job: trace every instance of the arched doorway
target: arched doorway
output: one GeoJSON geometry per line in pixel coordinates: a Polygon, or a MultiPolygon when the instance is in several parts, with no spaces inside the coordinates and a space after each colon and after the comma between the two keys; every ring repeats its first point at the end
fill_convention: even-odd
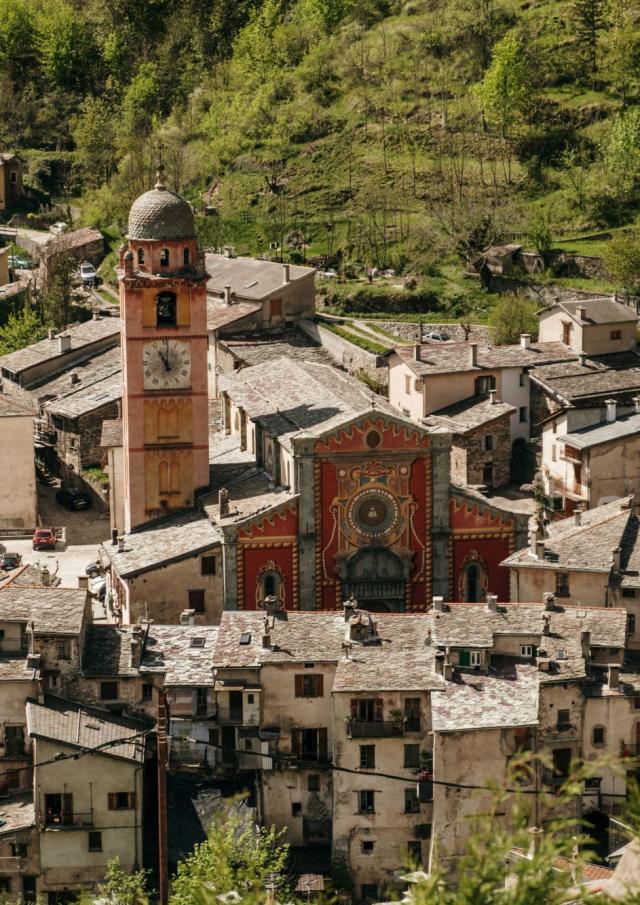
{"type": "Polygon", "coordinates": [[[354,555],[347,564],[345,580],[343,584],[343,599],[347,599],[353,595],[361,608],[377,612],[402,612],[405,608],[406,578],[405,564],[396,554],[386,548],[368,548],[354,555]]]}
{"type": "Polygon", "coordinates": [[[473,550],[467,555],[462,563],[458,580],[458,599],[462,602],[478,603],[485,600],[488,589],[488,567],[486,562],[477,551],[473,550]]]}

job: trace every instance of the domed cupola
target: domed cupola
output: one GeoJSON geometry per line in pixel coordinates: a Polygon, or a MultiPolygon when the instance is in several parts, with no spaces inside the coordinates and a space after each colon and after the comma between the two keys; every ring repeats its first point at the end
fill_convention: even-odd
{"type": "Polygon", "coordinates": [[[164,179],[164,169],[161,165],[158,170],[158,179],[154,188],[144,193],[135,200],[130,210],[128,222],[128,239],[136,241],[169,241],[195,238],[195,224],[193,211],[189,203],[177,193],[167,188],[164,179]]]}

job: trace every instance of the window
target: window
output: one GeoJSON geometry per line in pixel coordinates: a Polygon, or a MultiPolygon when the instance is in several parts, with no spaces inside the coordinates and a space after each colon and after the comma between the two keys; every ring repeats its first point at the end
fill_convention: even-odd
{"type": "Polygon", "coordinates": [[[72,794],[64,793],[50,793],[44,795],[45,813],[45,821],[46,825],[71,825],[73,822],[73,798],[72,794]]]}
{"type": "Polygon", "coordinates": [[[188,590],[188,607],[198,613],[205,613],[205,591],[201,589],[195,590],[188,590]]]}
{"type": "Polygon", "coordinates": [[[622,337],[622,331],[620,330],[614,330],[610,332],[610,339],[613,340],[620,340],[622,337]]]}
{"type": "Polygon", "coordinates": [[[559,512],[564,511],[564,501],[563,497],[559,496],[554,496],[552,499],[552,507],[554,511],[559,512]]]}
{"type": "Polygon", "coordinates": [[[28,855],[28,845],[24,843],[15,842],[11,844],[11,849],[12,857],[17,858],[26,858],[28,855]]]}
{"type": "Polygon", "coordinates": [[[414,786],[404,789],[404,812],[413,814],[420,812],[420,802],[416,788],[414,786]]]}
{"type": "Polygon", "coordinates": [[[404,768],[416,768],[420,766],[420,746],[417,744],[404,745],[404,768]]]}
{"type": "Polygon", "coordinates": [[[412,380],[410,375],[405,375],[405,394],[410,396],[411,392],[411,388],[412,380]]]}
{"type": "Polygon", "coordinates": [[[208,697],[208,687],[196,687],[196,715],[203,716],[201,715],[206,715],[207,711],[208,697]]]}
{"type": "Polygon", "coordinates": [[[421,726],[420,709],[420,698],[407,698],[404,702],[404,725],[405,731],[420,731],[421,726]]]}
{"type": "Polygon", "coordinates": [[[496,388],[496,378],[493,376],[483,376],[475,378],[475,395],[484,395],[488,394],[490,390],[496,388]]]}
{"type": "Polygon", "coordinates": [[[567,656],[566,649],[558,649],[556,654],[556,658],[559,660],[563,660],[567,659],[567,656]]]}
{"type": "Polygon", "coordinates": [[[360,769],[375,769],[375,745],[362,745],[359,747],[360,755],[360,769]]]}
{"type": "Polygon", "coordinates": [[[484,443],[484,451],[492,451],[494,448],[494,436],[490,434],[486,434],[483,439],[484,443]]]}
{"type": "Polygon", "coordinates": [[[636,590],[633,588],[623,588],[622,591],[622,596],[626,598],[635,598],[636,596],[636,590]]]}
{"type": "Polygon", "coordinates": [[[177,304],[176,293],[169,291],[159,292],[156,298],[156,325],[159,327],[173,327],[177,325],[177,304]]]}
{"type": "Polygon", "coordinates": [[[628,635],[633,636],[635,633],[636,623],[636,619],[635,614],[627,614],[627,629],[628,635]]]}
{"type": "Polygon", "coordinates": [[[556,572],[556,595],[562,597],[570,597],[570,577],[568,572],[556,572]]]}
{"type": "Polygon", "coordinates": [[[551,449],[551,458],[553,462],[557,461],[557,444],[553,443],[551,449]]]}
{"type": "Polygon", "coordinates": [[[592,732],[592,743],[594,747],[601,747],[605,745],[606,737],[606,731],[604,726],[594,726],[592,732]]]}
{"type": "Polygon", "coordinates": [[[366,902],[375,902],[379,898],[378,891],[378,886],[374,884],[361,884],[361,899],[366,902]]]}
{"type": "Polygon", "coordinates": [[[9,877],[3,876],[0,879],[0,893],[11,893],[11,881],[9,877]]]}
{"type": "Polygon", "coordinates": [[[462,667],[480,667],[482,660],[481,651],[459,650],[459,665],[462,667]]]}
{"type": "Polygon", "coordinates": [[[375,848],[375,842],[371,840],[363,840],[361,844],[361,850],[363,854],[372,854],[375,848]]]}
{"type": "Polygon", "coordinates": [[[417,393],[421,393],[423,390],[423,381],[418,379],[417,378],[414,382],[414,388],[417,393]]]}
{"type": "Polygon", "coordinates": [[[559,779],[564,779],[569,775],[571,767],[572,752],[572,748],[560,748],[553,750],[552,754],[554,775],[559,779]]]}
{"type": "Polygon", "coordinates": [[[294,756],[303,761],[320,762],[326,761],[328,756],[328,735],[327,728],[295,728],[291,730],[292,736],[292,752],[294,756]]]}
{"type": "Polygon", "coordinates": [[[411,866],[419,867],[422,863],[422,842],[415,840],[410,840],[407,845],[407,857],[411,866]]]}
{"type": "Polygon", "coordinates": [[[88,848],[89,852],[102,852],[102,833],[99,831],[90,831],[88,834],[88,848]]]}
{"type": "Polygon", "coordinates": [[[528,420],[528,406],[520,406],[519,409],[519,423],[526,423],[528,420]]]}
{"type": "Polygon", "coordinates": [[[482,476],[482,482],[484,485],[491,486],[493,485],[493,473],[494,471],[492,463],[486,463],[483,465],[482,476]]]}
{"type": "Polygon", "coordinates": [[[375,813],[375,792],[372,790],[360,790],[358,793],[358,809],[359,813],[375,813]]]}
{"type": "Polygon", "coordinates": [[[169,265],[169,249],[165,248],[160,251],[160,266],[165,267],[169,265]]]}
{"type": "Polygon", "coordinates": [[[104,701],[114,700],[118,700],[119,696],[119,689],[117,681],[105,681],[100,683],[100,699],[104,701]]]}
{"type": "Polygon", "coordinates": [[[531,645],[520,645],[520,656],[523,657],[530,658],[536,656],[536,650],[535,646],[531,645]]]}
{"type": "Polygon", "coordinates": [[[320,674],[301,674],[295,676],[295,696],[312,698],[319,697],[323,697],[323,676],[320,674]]]}
{"type": "Polygon", "coordinates": [[[571,336],[571,332],[572,326],[570,322],[563,322],[562,326],[563,332],[562,342],[566,345],[570,345],[571,336]]]}
{"type": "Polygon", "coordinates": [[[59,673],[56,671],[46,671],[44,674],[46,690],[53,693],[57,692],[59,690],[60,680],[59,673]]]}
{"type": "Polygon", "coordinates": [[[565,731],[570,729],[570,711],[567,709],[559,709],[557,713],[557,729],[561,731],[565,731]]]}
{"type": "Polygon", "coordinates": [[[301,816],[302,812],[302,806],[301,802],[291,802],[291,810],[292,816],[296,817],[301,816]]]}
{"type": "Polygon", "coordinates": [[[67,639],[57,641],[57,653],[59,659],[70,659],[70,641],[67,639]]]}
{"type": "Polygon", "coordinates": [[[183,253],[183,265],[185,266],[189,266],[190,262],[190,253],[189,248],[184,248],[183,253]]]}
{"type": "Polygon", "coordinates": [[[244,742],[244,750],[247,751],[253,751],[253,740],[251,739],[245,739],[244,742]]]}
{"type": "Polygon", "coordinates": [[[247,704],[254,704],[254,694],[247,694],[247,704]]]}
{"type": "Polygon", "coordinates": [[[523,370],[519,375],[519,385],[520,387],[524,387],[526,386],[526,382],[527,376],[523,370]]]}
{"type": "Polygon", "coordinates": [[[25,755],[25,737],[24,726],[20,725],[16,726],[7,725],[5,728],[4,742],[5,746],[5,757],[20,757],[25,755]]]}
{"type": "Polygon", "coordinates": [[[515,747],[517,752],[524,752],[532,750],[532,735],[530,727],[516,727],[514,730],[514,737],[515,747]]]}
{"type": "Polygon", "coordinates": [[[201,559],[201,573],[203,576],[216,574],[216,556],[203,556],[201,559]]]}
{"type": "Polygon", "coordinates": [[[135,793],[131,792],[117,792],[108,794],[108,810],[131,810],[135,809],[135,793]]]}
{"type": "Polygon", "coordinates": [[[137,256],[138,264],[140,265],[144,265],[145,261],[145,256],[144,249],[140,248],[137,251],[137,256]]]}
{"type": "Polygon", "coordinates": [[[270,318],[281,318],[283,314],[283,306],[281,298],[270,299],[270,318]]]}
{"type": "Polygon", "coordinates": [[[153,701],[153,690],[154,686],[150,683],[144,683],[142,686],[142,701],[153,701]]]}
{"type": "Polygon", "coordinates": [[[383,704],[382,699],[367,698],[351,699],[351,718],[356,721],[361,722],[377,722],[383,720],[383,704]]]}
{"type": "Polygon", "coordinates": [[[309,792],[320,792],[320,779],[319,775],[315,774],[309,774],[307,781],[307,788],[309,792]]]}

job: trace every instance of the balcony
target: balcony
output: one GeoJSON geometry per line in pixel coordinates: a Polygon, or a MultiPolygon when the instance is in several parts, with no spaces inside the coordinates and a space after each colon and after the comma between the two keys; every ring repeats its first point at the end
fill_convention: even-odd
{"type": "Polygon", "coordinates": [[[636,743],[621,742],[621,758],[636,758],[640,756],[640,744],[636,743]]]}
{"type": "Polygon", "coordinates": [[[347,734],[349,738],[382,738],[401,737],[403,733],[403,720],[398,720],[386,721],[382,720],[374,721],[368,721],[350,720],[347,724],[347,734]]]}
{"type": "Polygon", "coordinates": [[[216,713],[216,721],[221,725],[242,725],[243,723],[244,712],[242,708],[230,708],[218,707],[216,713]]]}
{"type": "Polygon", "coordinates": [[[86,813],[54,813],[45,814],[44,819],[44,830],[85,830],[93,827],[93,815],[91,811],[86,813]]]}
{"type": "Polygon", "coordinates": [[[195,702],[184,701],[182,702],[169,702],[169,708],[171,717],[179,718],[204,719],[209,717],[213,717],[214,713],[213,708],[210,713],[205,707],[198,707],[195,702]]]}

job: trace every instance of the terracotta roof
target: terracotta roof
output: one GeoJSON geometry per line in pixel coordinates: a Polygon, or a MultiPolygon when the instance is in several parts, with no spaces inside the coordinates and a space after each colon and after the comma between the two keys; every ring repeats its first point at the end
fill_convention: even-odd
{"type": "Polygon", "coordinates": [[[103,421],[100,445],[105,448],[123,447],[123,423],[122,419],[108,419],[103,421]]]}
{"type": "Polygon", "coordinates": [[[78,635],[82,630],[88,598],[86,590],[78,589],[43,587],[15,587],[6,585],[0,588],[0,621],[11,622],[34,622],[36,635],[78,635]]]}
{"type": "MultiPolygon", "coordinates": [[[[206,253],[206,269],[209,275],[207,286],[208,291],[223,293],[225,286],[229,285],[233,295],[239,298],[252,300],[266,298],[284,286],[284,264],[245,257],[227,257],[221,254],[206,253]]],[[[289,268],[289,282],[294,282],[315,273],[315,269],[291,264],[289,268]]]]}
{"type": "Polygon", "coordinates": [[[539,674],[536,667],[517,663],[511,671],[501,676],[467,674],[461,675],[457,682],[448,682],[442,690],[433,692],[431,699],[433,731],[442,732],[537,725],[538,720],[539,674]]]}
{"type": "Polygon", "coordinates": [[[192,510],[154,523],[124,536],[124,550],[120,553],[118,547],[108,543],[103,543],[100,548],[101,557],[109,561],[121,578],[129,578],[164,565],[184,559],[209,549],[220,543],[222,538],[219,531],[200,510],[192,510]]]}
{"type": "Polygon", "coordinates": [[[509,416],[516,412],[516,408],[510,404],[497,400],[492,403],[489,396],[475,395],[458,402],[432,413],[423,420],[429,426],[442,427],[457,434],[465,434],[505,416],[509,416]]]}
{"type": "Polygon", "coordinates": [[[52,697],[45,697],[45,704],[28,702],[26,706],[27,728],[30,736],[45,739],[83,750],[106,746],[101,755],[137,762],[143,762],[145,749],[144,736],[135,740],[131,737],[146,730],[145,723],[130,718],[116,717],[103,710],[87,707],[79,703],[52,697]]]}
{"type": "Polygon", "coordinates": [[[398,346],[393,350],[411,369],[415,374],[421,377],[458,372],[493,370],[512,367],[529,368],[536,367],[556,361],[565,361],[577,358],[577,354],[562,343],[557,342],[533,343],[527,348],[522,348],[520,344],[496,346],[467,342],[421,343],[419,360],[415,360],[415,345],[398,346]],[[471,363],[471,348],[474,344],[477,348],[476,365],[471,363]]]}
{"type": "Polygon", "coordinates": [[[86,347],[90,356],[90,348],[94,343],[103,341],[112,336],[115,343],[120,341],[121,323],[120,318],[101,318],[97,320],[90,320],[75,326],[68,327],[63,332],[71,338],[71,349],[64,352],[60,351],[60,345],[58,336],[52,339],[45,339],[19,350],[0,357],[0,368],[6,369],[17,374],[30,368],[55,359],[64,359],[69,353],[86,347]]]}

